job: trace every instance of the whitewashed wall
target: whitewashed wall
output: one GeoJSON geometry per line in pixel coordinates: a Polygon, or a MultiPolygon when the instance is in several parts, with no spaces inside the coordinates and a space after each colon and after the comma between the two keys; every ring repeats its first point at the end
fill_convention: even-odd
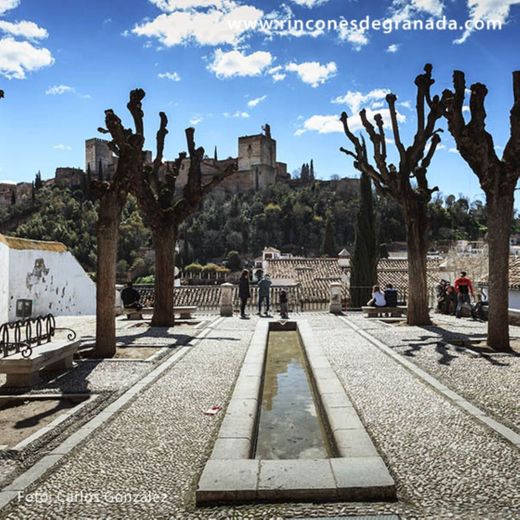
{"type": "Polygon", "coordinates": [[[40,250],[22,250],[10,249],[9,262],[9,300],[8,317],[10,321],[16,319],[16,300],[21,299],[29,299],[33,301],[32,315],[52,313],[57,316],[72,315],[90,315],[95,314],[96,299],[96,290],[95,285],[71,253],[40,250]]]}
{"type": "Polygon", "coordinates": [[[1,242],[0,243],[0,324],[8,321],[9,288],[9,249],[7,245],[1,242]]]}

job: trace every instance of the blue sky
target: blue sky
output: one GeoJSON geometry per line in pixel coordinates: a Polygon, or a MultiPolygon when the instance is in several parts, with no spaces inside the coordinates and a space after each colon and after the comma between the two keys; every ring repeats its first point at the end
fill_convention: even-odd
{"type": "MultiPolygon", "coordinates": [[[[509,136],[509,112],[512,102],[511,71],[519,69],[520,0],[287,0],[283,3],[267,0],[0,0],[0,86],[6,93],[0,104],[0,180],[32,180],[39,169],[45,179],[53,176],[56,166],[84,166],[84,140],[98,135],[96,129],[103,124],[104,109],[113,108],[130,125],[125,106],[130,88],[144,87],[147,146],[153,149],[159,111],[164,110],[171,120],[165,156],[172,158],[185,148],[184,128],[195,125],[197,142],[211,155],[216,144],[221,158],[237,155],[237,136],[257,133],[267,121],[278,144],[278,159],[288,163],[290,172],[313,157],[318,177],[357,175],[349,159],[337,150],[347,143],[336,122],[341,111],[356,112],[362,107],[384,112],[384,95],[388,90],[398,94],[403,140],[408,144],[414,132],[414,79],[427,61],[433,63],[437,93],[450,86],[453,68],[466,71],[468,84],[478,81],[487,84],[490,92],[487,102],[488,125],[500,153],[509,136]],[[505,23],[500,31],[414,31],[399,29],[385,35],[382,31],[353,29],[288,31],[250,27],[260,20],[362,20],[368,17],[402,23],[407,20],[454,19],[460,25],[467,20],[498,21],[505,23]]],[[[472,197],[481,193],[476,179],[456,151],[447,131],[430,169],[430,180],[445,193],[464,193],[472,197]]]]}

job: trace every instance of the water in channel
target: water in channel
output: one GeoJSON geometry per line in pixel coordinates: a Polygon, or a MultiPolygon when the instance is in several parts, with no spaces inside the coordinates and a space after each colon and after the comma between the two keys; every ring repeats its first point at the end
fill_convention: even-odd
{"type": "Polygon", "coordinates": [[[267,357],[255,457],[259,459],[282,459],[327,458],[331,456],[325,432],[315,404],[310,380],[298,331],[271,331],[269,335],[267,357]]]}

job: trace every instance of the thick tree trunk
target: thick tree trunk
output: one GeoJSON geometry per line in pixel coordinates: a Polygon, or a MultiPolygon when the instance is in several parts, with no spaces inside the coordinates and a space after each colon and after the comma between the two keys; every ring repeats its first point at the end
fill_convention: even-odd
{"type": "Polygon", "coordinates": [[[429,313],[427,279],[427,264],[426,260],[427,252],[427,242],[428,222],[425,204],[424,206],[413,202],[409,207],[405,208],[405,219],[407,223],[408,278],[408,292],[407,321],[408,325],[415,325],[419,326],[431,324],[429,313]]]}
{"type": "Polygon", "coordinates": [[[174,230],[173,225],[164,224],[166,225],[152,229],[152,234],[155,252],[155,294],[154,311],[152,321],[152,326],[163,327],[170,327],[174,326],[174,273],[175,249],[174,230]]]}
{"type": "Polygon", "coordinates": [[[116,350],[115,313],[115,299],[116,269],[119,229],[120,215],[120,206],[115,193],[106,193],[100,200],[99,214],[97,226],[97,258],[96,293],[96,344],[95,351],[97,357],[104,358],[114,357],[116,350]]]}
{"type": "Polygon", "coordinates": [[[510,351],[509,334],[508,303],[509,295],[509,267],[510,233],[514,202],[513,189],[508,193],[497,191],[487,195],[488,226],[489,264],[489,301],[488,330],[487,345],[497,351],[510,351]]]}

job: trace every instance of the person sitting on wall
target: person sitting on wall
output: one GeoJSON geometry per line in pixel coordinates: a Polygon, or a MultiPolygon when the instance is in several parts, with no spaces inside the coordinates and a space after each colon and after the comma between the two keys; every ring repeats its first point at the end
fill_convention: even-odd
{"type": "Polygon", "coordinates": [[[129,281],[126,286],[121,292],[121,298],[123,305],[125,309],[133,309],[140,310],[144,307],[140,302],[140,295],[138,291],[133,287],[133,282],[129,281]]]}
{"type": "Polygon", "coordinates": [[[397,307],[398,301],[398,293],[397,289],[393,288],[393,285],[389,283],[388,285],[387,283],[384,293],[384,297],[386,302],[386,306],[389,307],[397,307]]]}
{"type": "Polygon", "coordinates": [[[372,289],[372,298],[367,304],[368,306],[377,307],[385,307],[386,305],[385,295],[381,292],[380,288],[378,285],[374,285],[372,289]]]}

